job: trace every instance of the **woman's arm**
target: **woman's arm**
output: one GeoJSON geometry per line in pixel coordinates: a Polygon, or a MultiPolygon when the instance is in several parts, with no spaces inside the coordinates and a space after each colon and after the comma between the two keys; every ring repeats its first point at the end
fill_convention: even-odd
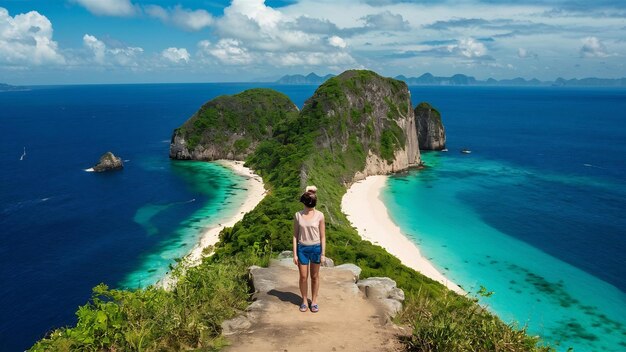
{"type": "Polygon", "coordinates": [[[297,219],[294,215],[293,232],[293,258],[294,264],[298,265],[297,248],[298,225],[297,219]]]}
{"type": "Polygon", "coordinates": [[[326,240],[325,231],[325,219],[322,212],[322,217],[321,217],[319,225],[320,235],[321,247],[322,263],[326,262],[325,261],[326,240]]]}

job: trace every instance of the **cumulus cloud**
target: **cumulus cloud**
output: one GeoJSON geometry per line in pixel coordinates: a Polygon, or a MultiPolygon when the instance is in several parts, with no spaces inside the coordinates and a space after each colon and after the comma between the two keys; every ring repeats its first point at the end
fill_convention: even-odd
{"type": "Polygon", "coordinates": [[[345,52],[325,53],[317,52],[313,53],[293,52],[282,55],[268,54],[268,60],[273,64],[277,66],[338,66],[353,65],[356,63],[353,57],[345,52]]]}
{"type": "Polygon", "coordinates": [[[338,62],[355,62],[347,51],[347,43],[341,36],[333,32],[338,30],[337,26],[326,20],[321,20],[300,16],[295,18],[287,16],[279,10],[266,5],[264,0],[233,0],[230,5],[224,9],[224,16],[216,19],[214,25],[218,34],[221,39],[214,45],[201,42],[202,52],[218,59],[221,63],[242,65],[251,64],[268,64],[278,66],[288,66],[300,63],[307,65],[320,65],[338,62]]]}
{"type": "Polygon", "coordinates": [[[244,65],[252,62],[252,56],[245,47],[243,47],[240,41],[233,39],[220,39],[216,45],[211,45],[210,41],[201,41],[199,44],[200,49],[204,54],[208,54],[214,57],[224,64],[231,65],[244,65]]]}
{"type": "Polygon", "coordinates": [[[163,58],[174,63],[179,63],[183,62],[188,63],[190,59],[190,55],[186,48],[179,48],[171,47],[164,50],[161,54],[163,58]]]}
{"type": "Polygon", "coordinates": [[[123,46],[117,47],[109,47],[101,40],[90,34],[85,34],[83,37],[83,43],[90,53],[91,53],[93,62],[102,65],[139,66],[139,60],[144,51],[141,47],[136,47],[123,46]]]}
{"type": "Polygon", "coordinates": [[[495,59],[488,55],[488,50],[484,43],[472,37],[458,40],[449,40],[443,41],[427,42],[426,47],[423,47],[418,50],[413,50],[403,51],[385,55],[388,58],[408,58],[420,56],[440,57],[444,57],[468,59],[470,61],[491,61],[495,59]]]}
{"type": "Polygon", "coordinates": [[[90,12],[97,15],[108,16],[130,16],[135,14],[136,10],[132,3],[128,0],[72,0],[85,8],[90,12]]]}
{"type": "Polygon", "coordinates": [[[0,62],[22,65],[30,63],[38,65],[52,63],[57,64],[64,63],[65,59],[59,51],[57,43],[52,40],[53,32],[52,24],[47,18],[36,11],[32,11],[24,14],[19,14],[11,17],[5,8],[0,7],[0,62]]]}
{"type": "Polygon", "coordinates": [[[362,18],[365,21],[366,27],[378,30],[399,31],[404,31],[410,29],[409,23],[399,14],[394,14],[389,11],[387,11],[380,13],[376,14],[368,15],[362,18]]]}
{"type": "Polygon", "coordinates": [[[609,55],[605,46],[603,42],[602,42],[596,37],[591,36],[582,39],[583,46],[581,47],[580,52],[581,57],[589,58],[596,57],[608,57],[609,55]]]}
{"type": "Polygon", "coordinates": [[[87,34],[83,35],[83,42],[85,46],[93,53],[94,60],[99,63],[103,64],[105,61],[106,46],[103,42],[99,40],[94,36],[87,34]]]}
{"type": "Polygon", "coordinates": [[[332,37],[328,38],[328,42],[331,46],[339,48],[346,48],[347,44],[346,44],[345,40],[338,36],[330,36],[332,37]]]}
{"type": "Polygon", "coordinates": [[[205,10],[201,9],[195,10],[186,9],[179,5],[176,6],[170,9],[166,9],[157,5],[149,5],[143,8],[148,16],[159,19],[165,23],[170,23],[185,30],[192,31],[198,31],[210,26],[213,24],[214,20],[213,16],[205,10]]]}
{"type": "Polygon", "coordinates": [[[456,52],[463,56],[467,58],[479,58],[485,56],[487,52],[487,49],[484,44],[472,38],[465,38],[460,40],[457,44],[449,45],[448,48],[450,52],[456,52]]]}

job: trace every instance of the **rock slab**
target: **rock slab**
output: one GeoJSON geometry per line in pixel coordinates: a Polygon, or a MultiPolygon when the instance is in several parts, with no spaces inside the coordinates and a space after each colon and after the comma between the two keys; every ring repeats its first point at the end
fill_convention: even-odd
{"type": "Polygon", "coordinates": [[[321,310],[317,313],[298,311],[301,300],[298,284],[298,271],[292,260],[291,252],[285,252],[278,259],[271,262],[268,268],[251,267],[250,272],[255,292],[253,297],[255,301],[249,306],[244,314],[223,323],[223,333],[231,344],[224,350],[232,351],[401,351],[402,347],[397,338],[410,332],[389,322],[386,305],[377,297],[383,295],[387,301],[396,284],[384,281],[379,285],[390,289],[379,295],[368,297],[355,285],[356,266],[348,264],[332,268],[322,267],[320,273],[320,295],[318,301],[321,310]]]}

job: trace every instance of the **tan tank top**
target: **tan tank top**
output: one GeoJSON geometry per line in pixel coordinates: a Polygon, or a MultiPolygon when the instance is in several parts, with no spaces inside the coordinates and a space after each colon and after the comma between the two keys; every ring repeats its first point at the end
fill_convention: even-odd
{"type": "Polygon", "coordinates": [[[319,223],[324,220],[324,216],[322,212],[315,210],[315,212],[312,218],[308,220],[303,217],[302,211],[296,212],[294,219],[294,225],[296,225],[298,229],[297,238],[298,243],[305,245],[321,244],[320,234],[319,223]]]}

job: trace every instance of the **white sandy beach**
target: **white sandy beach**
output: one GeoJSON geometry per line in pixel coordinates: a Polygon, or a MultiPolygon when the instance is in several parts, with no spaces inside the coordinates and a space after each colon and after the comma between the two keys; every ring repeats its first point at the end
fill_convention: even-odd
{"type": "MultiPolygon", "coordinates": [[[[185,258],[184,262],[186,266],[195,266],[200,264],[204,255],[204,248],[215,245],[219,240],[219,234],[224,228],[233,226],[243,218],[245,214],[254,209],[261,200],[265,197],[266,191],[262,178],[250,169],[244,166],[244,162],[240,161],[226,160],[219,160],[215,162],[228,168],[247,179],[247,181],[244,186],[247,189],[245,198],[233,216],[219,224],[210,227],[204,230],[198,242],[185,258]]],[[[156,284],[167,289],[173,284],[169,273],[156,284]]]]}
{"type": "Polygon", "coordinates": [[[380,191],[386,184],[387,176],[369,176],[364,180],[354,183],[343,197],[341,206],[348,219],[358,231],[362,238],[380,246],[384,248],[390,253],[400,259],[403,264],[418,271],[426,276],[443,284],[450,289],[460,294],[466,294],[459,286],[449,280],[440,272],[421,254],[419,248],[404,235],[401,230],[390,218],[386,207],[380,199],[380,191]]]}

